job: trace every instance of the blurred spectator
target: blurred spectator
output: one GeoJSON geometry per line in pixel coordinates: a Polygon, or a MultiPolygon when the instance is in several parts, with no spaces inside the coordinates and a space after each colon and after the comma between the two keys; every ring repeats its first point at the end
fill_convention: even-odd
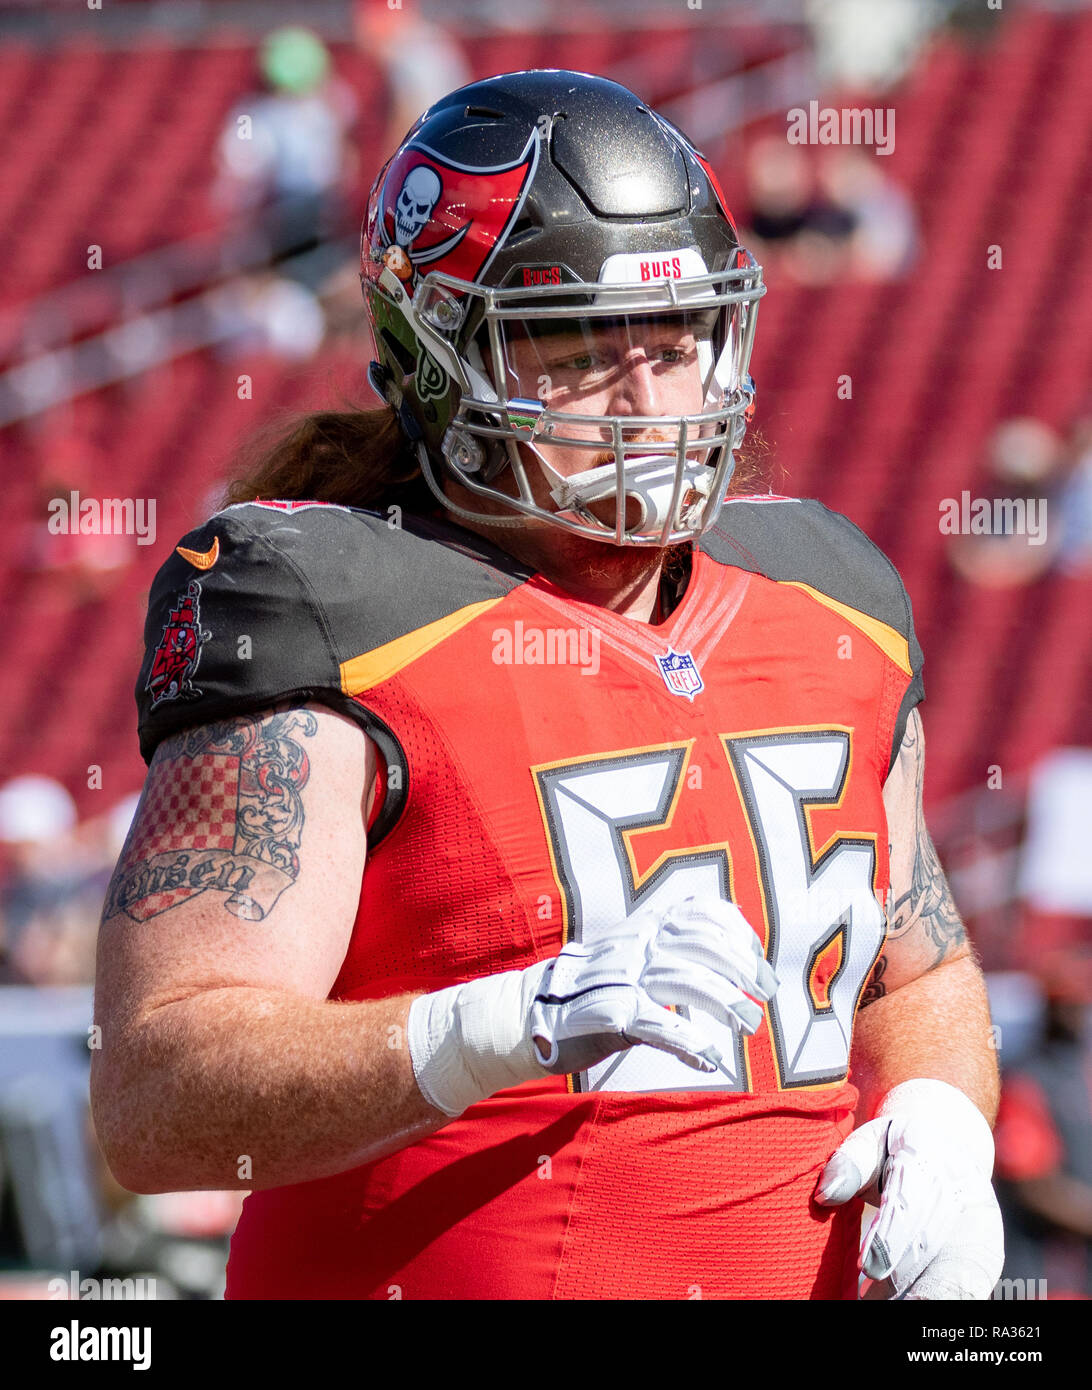
{"type": "Polygon", "coordinates": [[[1092,415],[1084,415],[1075,422],[1063,451],[1062,480],[1058,500],[1061,530],[1060,550],[1058,560],[1059,568],[1068,574],[1092,571],[1092,415]]]}
{"type": "MultiPolygon", "coordinates": [[[[967,513],[974,525],[973,509],[985,501],[981,531],[952,534],[948,556],[955,570],[971,582],[990,587],[1010,587],[1029,583],[1044,575],[1058,556],[1062,528],[1057,524],[1060,494],[1061,439],[1048,425],[1031,417],[1017,417],[998,424],[987,446],[987,484],[968,500],[967,513]]],[[[964,521],[962,499],[955,498],[961,525],[964,521]]]]}
{"type": "Polygon", "coordinates": [[[1029,783],[1026,840],[1021,855],[1018,890],[1024,905],[1023,953],[1029,964],[1039,952],[1066,948],[1092,936],[1092,857],[1089,853],[1089,809],[1092,805],[1092,748],[1057,748],[1041,759],[1032,770],[1029,783]]]}
{"type": "Polygon", "coordinates": [[[355,12],[355,30],[358,48],[381,64],[387,77],[389,115],[382,146],[387,152],[396,149],[421,114],[437,100],[473,80],[473,73],[456,39],[441,26],[407,9],[390,7],[386,0],[357,0],[355,12]]]}
{"type": "Polygon", "coordinates": [[[29,774],[11,780],[0,789],[0,982],[47,986],[91,984],[98,922],[107,887],[137,803],[137,793],[125,798],[103,814],[77,823],[75,805],[67,791],[52,778],[29,774]]]}
{"type": "Polygon", "coordinates": [[[257,352],[270,354],[286,360],[306,360],[314,356],[322,344],[325,330],[324,313],[317,297],[308,286],[270,271],[237,279],[217,292],[213,312],[225,329],[216,352],[221,359],[232,359],[257,352]]]}
{"type": "Polygon", "coordinates": [[[837,277],[873,280],[899,277],[911,267],[917,251],[917,220],[910,197],[887,174],[872,151],[852,146],[816,154],[776,136],[765,136],[750,148],[747,165],[750,228],[746,240],[762,264],[779,266],[802,284],[823,284],[837,277]]]}
{"type": "Polygon", "coordinates": [[[0,1133],[0,1270],[16,1268],[15,1275],[0,1276],[0,1299],[55,1297],[49,1279],[95,1278],[139,1275],[154,1280],[154,1298],[222,1297],[227,1247],[245,1192],[199,1192],[136,1197],[120,1188],[107,1169],[90,1124],[87,1099],[93,956],[102,901],[139,798],[134,792],[100,815],[77,824],[74,802],[62,786],[51,778],[33,775],[11,779],[0,792],[0,1133]]]}
{"type": "Polygon", "coordinates": [[[346,136],[357,115],[357,101],[347,84],[330,76],[330,57],[322,41],[308,29],[292,26],[273,31],[263,43],[259,60],[266,91],[241,98],[226,119],[219,142],[220,176],[216,191],[217,200],[231,211],[251,211],[256,227],[269,237],[274,261],[314,253],[284,269],[314,287],[332,270],[334,250],[323,256],[322,247],[338,230],[344,218],[356,164],[346,136]]]}
{"type": "Polygon", "coordinates": [[[95,932],[80,894],[87,868],[76,846],[76,809],[67,791],[52,778],[30,775],[14,778],[0,789],[0,841],[5,868],[0,883],[0,985],[5,986],[0,1014],[0,1132],[20,1244],[34,1264],[97,1265],[100,1255],[98,1201],[85,1128],[87,1053],[82,1013],[89,1005],[76,1000],[74,1022],[72,990],[24,986],[69,986],[92,979],[95,932]]]}
{"type": "MultiPolygon", "coordinates": [[[[997,970],[987,969],[985,976],[991,1018],[1002,1068],[1016,1065],[1039,1045],[1045,1017],[1045,1004],[1039,984],[1027,971],[1014,969],[997,970]]],[[[974,935],[974,945],[985,967],[988,944],[979,930],[974,935]]]]}
{"type": "Polygon", "coordinates": [[[91,963],[79,968],[78,924],[73,921],[73,909],[83,877],[68,851],[76,819],[75,805],[66,790],[50,777],[25,776],[12,779],[0,791],[0,844],[4,848],[5,870],[0,885],[0,983],[72,983],[74,976],[91,979],[91,963]]]}
{"type": "Polygon", "coordinates": [[[820,83],[827,85],[872,89],[890,86],[907,71],[934,27],[943,19],[947,6],[935,0],[806,0],[805,14],[813,34],[820,83]]]}
{"type": "Polygon", "coordinates": [[[65,834],[75,825],[76,815],[74,802],[65,789],[52,778],[29,775],[13,779],[0,790],[0,840],[12,845],[34,847],[45,845],[56,836],[65,834]]]}
{"type": "MultiPolygon", "coordinates": [[[[1034,765],[1029,780],[1025,840],[1019,859],[1018,892],[1024,907],[1014,959],[1039,986],[1043,1012],[1035,1045],[1004,1071],[1001,1107],[996,1128],[998,1193],[1006,1216],[1006,1278],[1034,1280],[1046,1279],[1048,1297],[1091,1297],[1092,1207],[1092,1061],[1088,1047],[1088,1005],[1092,1003],[1092,858],[1088,853],[1088,809],[1092,802],[1092,748],[1056,748],[1034,765]]],[[[1011,1055],[1007,1028],[1003,1056],[1011,1055]]]]}
{"type": "Polygon", "coordinates": [[[1092,1055],[1088,1034],[1089,1007],[1092,1003],[1092,933],[1076,947],[1037,954],[1036,970],[1047,1001],[1045,1029],[1038,1049],[1005,1075],[995,1135],[997,1191],[1005,1214],[1006,1254],[1003,1278],[1031,1281],[1023,1287],[1026,1297],[1042,1297],[1042,1279],[1049,1299],[1092,1298],[1092,1055]]]}
{"type": "Polygon", "coordinates": [[[53,598],[65,608],[74,603],[100,601],[108,595],[135,557],[136,538],[119,532],[95,533],[80,530],[80,516],[67,512],[74,492],[82,499],[91,498],[98,503],[104,497],[103,480],[110,476],[109,460],[91,436],[65,413],[46,423],[29,439],[38,465],[39,482],[31,515],[22,523],[16,545],[20,564],[43,579],[53,590],[53,598]],[[49,506],[59,499],[65,503],[64,528],[59,530],[49,506]]]}
{"type": "Polygon", "coordinates": [[[820,189],[810,158],[801,146],[788,144],[783,137],[765,136],[751,147],[747,159],[749,234],[744,241],[763,265],[777,264],[802,283],[823,283],[844,270],[848,260],[849,240],[856,227],[856,217],[849,209],[835,205],[820,189]]]}
{"type": "Polygon", "coordinates": [[[914,261],[917,249],[917,220],[912,201],[907,194],[886,172],[874,153],[863,148],[846,147],[828,155],[819,165],[820,186],[833,207],[843,209],[853,225],[848,244],[848,271],[854,278],[872,280],[890,279],[905,274],[914,261]]]}
{"type": "Polygon", "coordinates": [[[5,1162],[0,1167],[0,1209],[12,1218],[0,1224],[0,1267],[10,1265],[12,1259],[38,1269],[93,1271],[102,1257],[101,1233],[102,1211],[94,1152],[89,1140],[87,1084],[89,1054],[87,1026],[91,1015],[91,990],[6,986],[0,989],[0,1148],[5,1162]]]}

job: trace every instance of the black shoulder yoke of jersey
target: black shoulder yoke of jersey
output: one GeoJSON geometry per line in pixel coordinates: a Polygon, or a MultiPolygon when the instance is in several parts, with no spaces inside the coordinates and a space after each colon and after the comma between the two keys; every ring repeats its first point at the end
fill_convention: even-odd
{"type": "Polygon", "coordinates": [[[225,509],[185,536],[158,571],[151,589],[145,632],[146,650],[136,688],[141,753],[148,763],[161,740],[187,727],[252,713],[284,701],[325,703],[361,721],[389,760],[402,758],[388,730],[344,691],[341,664],[478,603],[501,598],[531,573],[484,539],[441,520],[409,517],[398,527],[378,513],[332,505],[282,502],[238,504],[225,509]]]}
{"type": "Polygon", "coordinates": [[[911,708],[925,698],[922,676],[923,655],[914,630],[911,601],[900,576],[890,559],[850,520],[814,499],[770,497],[728,498],[714,527],[701,538],[699,547],[717,561],[779,581],[802,584],[889,627],[906,641],[911,675],[897,718],[891,761],[893,767],[911,708]]]}

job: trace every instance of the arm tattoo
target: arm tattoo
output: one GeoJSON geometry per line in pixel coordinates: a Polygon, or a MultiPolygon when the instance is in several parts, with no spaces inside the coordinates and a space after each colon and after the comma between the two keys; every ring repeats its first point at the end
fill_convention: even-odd
{"type": "Polygon", "coordinates": [[[925,822],[921,796],[924,777],[924,744],[919,719],[911,717],[908,722],[899,757],[912,760],[913,778],[917,801],[915,844],[910,886],[888,909],[889,938],[905,935],[915,928],[935,947],[936,958],[932,965],[940,964],[951,951],[965,942],[965,932],[948,883],[925,822]]]}
{"type": "Polygon", "coordinates": [[[240,919],[257,921],[265,918],[283,891],[297,879],[300,866],[298,853],[304,822],[301,792],[309,777],[309,759],[300,739],[314,737],[319,724],[310,711],[295,709],[265,715],[235,719],[192,729],[163,742],[155,754],[138,811],[107,892],[104,920],[120,912],[140,923],[208,890],[227,894],[224,906],[240,919]]]}
{"type": "MultiPolygon", "coordinates": [[[[916,798],[914,842],[907,890],[896,899],[890,892],[887,909],[888,929],[884,951],[878,959],[861,1000],[863,1006],[885,996],[888,990],[884,980],[891,943],[904,941],[934,956],[924,966],[924,970],[933,969],[966,944],[965,930],[925,821],[921,796],[924,776],[924,743],[919,717],[914,710],[907,723],[899,757],[912,781],[916,798]]],[[[889,844],[889,862],[895,848],[889,844]]]]}
{"type": "Polygon", "coordinates": [[[922,820],[915,856],[911,889],[892,905],[891,928],[893,932],[904,933],[918,926],[936,950],[934,965],[940,964],[954,949],[963,945],[966,939],[964,928],[930,835],[922,820]]]}
{"type": "Polygon", "coordinates": [[[861,1008],[885,996],[887,991],[882,979],[887,967],[887,958],[882,953],[876,961],[859,1004],[861,1008]]]}

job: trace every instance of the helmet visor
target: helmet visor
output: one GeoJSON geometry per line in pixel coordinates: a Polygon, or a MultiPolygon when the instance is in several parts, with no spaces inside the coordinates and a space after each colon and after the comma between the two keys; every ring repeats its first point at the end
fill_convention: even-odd
{"type": "Polygon", "coordinates": [[[500,400],[531,408],[538,423],[531,426],[540,446],[582,446],[587,452],[584,468],[614,460],[620,443],[629,457],[650,453],[674,453],[676,449],[696,462],[714,462],[713,451],[723,447],[731,434],[727,414],[741,381],[741,319],[748,306],[734,304],[623,313],[574,314],[570,318],[497,317],[482,362],[500,400]]]}
{"type": "Polygon", "coordinates": [[[499,325],[502,348],[504,397],[540,400],[546,409],[581,417],[591,414],[698,414],[707,398],[710,368],[714,361],[713,334],[717,310],[668,314],[618,314],[609,318],[508,322],[499,325]]]}
{"type": "MultiPolygon", "coordinates": [[[[497,325],[500,348],[500,392],[501,398],[538,400],[546,411],[577,417],[674,417],[699,415],[720,401],[712,371],[719,353],[717,340],[720,311],[713,309],[662,314],[631,314],[551,320],[503,320],[497,325]]],[[[601,438],[601,431],[579,430],[575,421],[564,432],[601,438]]]]}

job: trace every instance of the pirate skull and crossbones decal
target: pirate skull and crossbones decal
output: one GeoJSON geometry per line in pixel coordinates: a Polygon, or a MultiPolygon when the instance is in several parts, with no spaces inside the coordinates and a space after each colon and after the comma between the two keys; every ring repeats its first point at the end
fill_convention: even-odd
{"type": "MultiPolygon", "coordinates": [[[[392,202],[386,201],[386,214],[381,227],[381,239],[384,247],[383,260],[390,265],[389,257],[400,249],[406,254],[408,275],[398,270],[399,278],[409,278],[417,265],[435,262],[444,258],[460,243],[470,227],[469,221],[436,244],[414,249],[414,244],[425,229],[441,201],[444,187],[442,177],[430,163],[416,163],[404,176],[397,196],[392,202]]],[[[437,225],[444,225],[441,218],[437,225]]]]}
{"type": "Polygon", "coordinates": [[[422,164],[415,167],[407,174],[395,204],[395,230],[397,243],[404,247],[410,246],[428,222],[442,192],[442,182],[438,174],[430,167],[422,164]]]}

